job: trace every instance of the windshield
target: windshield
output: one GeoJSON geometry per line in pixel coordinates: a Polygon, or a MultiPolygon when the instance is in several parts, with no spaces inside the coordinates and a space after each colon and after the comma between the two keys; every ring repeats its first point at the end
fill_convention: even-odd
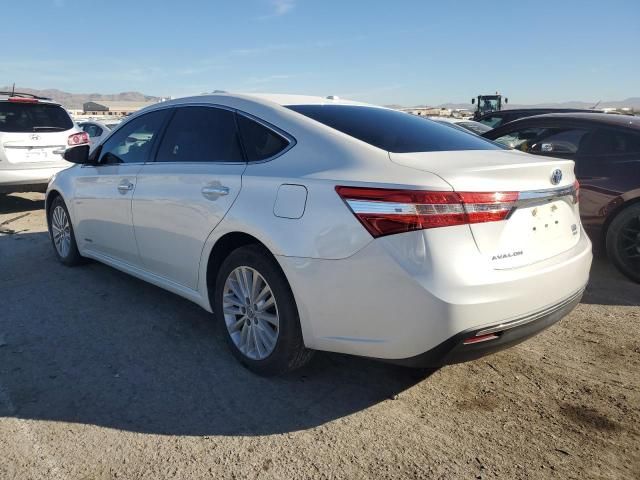
{"type": "Polygon", "coordinates": [[[288,108],[344,133],[374,146],[393,153],[469,150],[496,150],[501,148],[485,139],[457,129],[448,127],[426,119],[406,113],[384,108],[344,105],[293,105],[288,108]]]}
{"type": "Polygon", "coordinates": [[[7,132],[48,132],[63,131],[71,129],[74,125],[69,115],[61,106],[52,104],[40,103],[32,103],[0,102],[0,131],[7,132]]]}

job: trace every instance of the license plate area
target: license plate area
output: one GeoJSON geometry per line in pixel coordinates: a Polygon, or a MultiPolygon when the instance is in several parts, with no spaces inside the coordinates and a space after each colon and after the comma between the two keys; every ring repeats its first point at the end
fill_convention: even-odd
{"type": "Polygon", "coordinates": [[[38,163],[43,163],[58,162],[63,159],[61,155],[53,152],[65,147],[54,146],[48,147],[35,147],[31,148],[27,147],[9,147],[5,146],[5,154],[9,163],[17,164],[38,163]]]}
{"type": "Polygon", "coordinates": [[[500,233],[496,248],[490,253],[489,260],[494,268],[499,269],[513,268],[530,264],[555,256],[573,247],[578,243],[580,234],[580,224],[576,208],[570,200],[559,199],[554,201],[518,208],[505,223],[504,227],[500,233]]]}

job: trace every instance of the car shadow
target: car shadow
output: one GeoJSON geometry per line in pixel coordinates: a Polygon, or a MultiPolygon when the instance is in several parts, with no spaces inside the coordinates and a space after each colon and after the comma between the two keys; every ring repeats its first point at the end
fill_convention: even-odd
{"type": "Polygon", "coordinates": [[[640,306],[640,284],[633,282],[618,271],[612,263],[607,259],[605,255],[595,255],[590,274],[590,281],[581,302],[587,304],[611,305],[632,306],[640,306]]]}
{"type": "Polygon", "coordinates": [[[5,214],[29,212],[44,209],[44,194],[38,193],[30,193],[26,194],[20,194],[6,195],[0,194],[0,214],[5,214]]]}
{"type": "Polygon", "coordinates": [[[194,304],[106,266],[94,262],[75,268],[64,267],[56,261],[46,232],[0,236],[0,287],[3,299],[0,320],[0,402],[0,416],[83,423],[137,432],[173,435],[264,435],[302,430],[339,419],[391,398],[426,378],[430,372],[409,369],[345,355],[318,353],[307,367],[283,377],[265,378],[254,375],[239,365],[228,350],[223,331],[210,314],[194,304]]]}
{"type": "MultiPolygon", "coordinates": [[[[361,358],[319,352],[307,367],[280,378],[262,378],[251,373],[238,364],[226,346],[224,332],[210,314],[190,302],[96,262],[73,268],[64,267],[55,260],[47,233],[0,235],[0,410],[0,416],[88,424],[136,432],[175,435],[266,435],[308,429],[348,416],[385,401],[424,380],[432,372],[408,369],[361,358]]],[[[638,286],[621,277],[608,264],[596,262],[584,301],[590,303],[637,304],[638,286]]]]}

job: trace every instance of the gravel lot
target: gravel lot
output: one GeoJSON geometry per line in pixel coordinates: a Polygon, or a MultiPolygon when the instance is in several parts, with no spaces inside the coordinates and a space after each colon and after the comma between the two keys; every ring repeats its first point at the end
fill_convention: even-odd
{"type": "Polygon", "coordinates": [[[342,355],[317,354],[309,367],[284,378],[266,379],[254,376],[239,366],[226,349],[221,329],[205,311],[183,299],[95,262],[72,270],[56,263],[46,231],[41,194],[20,194],[0,199],[0,479],[222,478],[583,478],[640,478],[640,286],[627,281],[602,259],[596,260],[588,290],[581,305],[566,319],[537,337],[510,350],[466,364],[451,366],[435,372],[416,371],[342,355]]]}

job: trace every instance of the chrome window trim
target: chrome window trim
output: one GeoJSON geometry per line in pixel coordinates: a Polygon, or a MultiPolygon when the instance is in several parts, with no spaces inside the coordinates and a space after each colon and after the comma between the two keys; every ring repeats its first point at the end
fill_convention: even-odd
{"type": "MultiPolygon", "coordinates": [[[[275,155],[262,160],[238,162],[157,162],[154,160],[138,164],[144,165],[159,164],[178,164],[182,165],[191,164],[200,164],[236,165],[243,163],[247,165],[259,164],[269,162],[283,155],[293,148],[297,143],[296,138],[292,135],[278,127],[252,114],[236,108],[216,103],[202,102],[173,103],[169,102],[165,105],[152,106],[135,113],[122,122],[114,129],[110,131],[107,137],[99,143],[104,144],[108,139],[112,135],[125,125],[130,121],[142,115],[164,109],[177,109],[183,107],[195,106],[219,108],[233,112],[237,115],[241,115],[260,124],[281,137],[282,137],[289,143],[286,147],[275,155]]],[[[134,165],[139,163],[129,163],[126,165],[134,165]]]]}

